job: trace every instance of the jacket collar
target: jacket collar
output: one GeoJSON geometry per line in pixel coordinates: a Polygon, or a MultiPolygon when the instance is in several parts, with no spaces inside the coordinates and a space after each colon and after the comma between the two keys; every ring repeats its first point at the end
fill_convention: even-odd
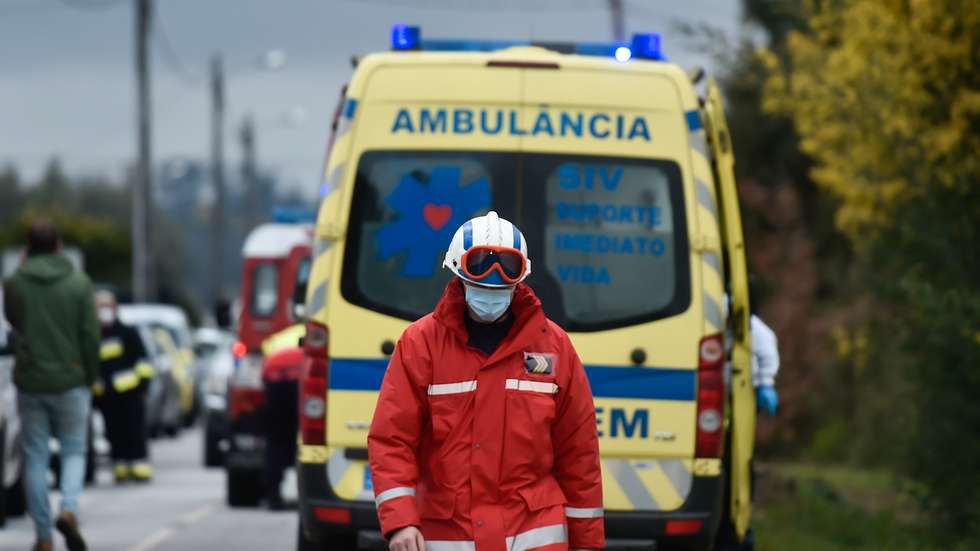
{"type": "MultiPolygon", "coordinates": [[[[508,354],[515,350],[523,348],[540,339],[546,331],[547,321],[542,309],[540,301],[528,285],[520,283],[515,290],[510,309],[511,314],[515,319],[510,332],[491,357],[508,354]]],[[[464,318],[466,314],[465,294],[461,280],[457,276],[447,284],[444,294],[433,312],[434,319],[443,325],[465,345],[469,339],[464,318]]]]}

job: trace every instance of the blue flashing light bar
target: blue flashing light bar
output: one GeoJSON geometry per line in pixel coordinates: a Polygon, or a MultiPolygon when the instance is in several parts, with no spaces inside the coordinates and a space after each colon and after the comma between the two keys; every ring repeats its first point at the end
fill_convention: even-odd
{"type": "Polygon", "coordinates": [[[392,27],[391,36],[391,46],[393,50],[418,50],[421,44],[421,30],[419,26],[411,26],[403,24],[397,24],[392,27]]]}
{"type": "Polygon", "coordinates": [[[515,40],[422,39],[420,27],[402,24],[397,24],[392,27],[391,38],[391,48],[396,51],[417,50],[451,52],[465,51],[476,52],[489,52],[523,46],[538,46],[561,53],[611,58],[623,63],[636,59],[667,61],[662,51],[661,35],[657,33],[635,33],[630,44],[614,43],[582,43],[538,42],[515,40]]]}
{"type": "Polygon", "coordinates": [[[312,223],[316,221],[317,213],[316,209],[298,206],[274,206],[272,214],[273,221],[277,223],[289,224],[306,223],[312,223]]]}
{"type": "Polygon", "coordinates": [[[432,39],[421,41],[421,49],[427,51],[442,51],[446,52],[457,51],[490,52],[514,47],[525,46],[530,46],[531,42],[522,41],[488,40],[489,41],[474,40],[432,39]]]}

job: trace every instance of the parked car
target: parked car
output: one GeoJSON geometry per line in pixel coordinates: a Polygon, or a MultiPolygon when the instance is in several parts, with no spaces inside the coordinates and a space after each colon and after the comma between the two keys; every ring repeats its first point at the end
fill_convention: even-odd
{"type": "Polygon", "coordinates": [[[120,304],[119,313],[122,322],[138,328],[156,373],[147,393],[147,422],[151,436],[156,436],[162,432],[174,436],[182,425],[193,422],[196,404],[193,343],[190,327],[185,314],[180,308],[169,304],[120,304]]]}
{"type": "Polygon", "coordinates": [[[204,375],[199,387],[203,393],[203,417],[204,429],[203,434],[204,466],[209,467],[220,467],[224,465],[224,454],[228,447],[227,400],[228,378],[234,369],[235,359],[233,352],[235,338],[231,333],[213,328],[203,328],[197,330],[194,335],[195,343],[194,347],[200,371],[204,375]]]}
{"type": "Polygon", "coordinates": [[[24,514],[25,502],[23,483],[24,465],[20,442],[21,438],[21,426],[17,406],[17,391],[12,381],[14,363],[13,350],[13,338],[10,329],[2,315],[3,296],[0,288],[0,526],[4,526],[7,516],[24,514]]]}
{"type": "Polygon", "coordinates": [[[179,386],[172,373],[172,358],[163,351],[157,342],[153,327],[150,323],[132,323],[139,333],[149,361],[154,368],[155,374],[150,382],[145,396],[146,408],[146,424],[149,435],[154,438],[163,433],[176,435],[180,426],[180,399],[179,386]]]}
{"type": "Polygon", "coordinates": [[[166,326],[154,325],[153,330],[154,337],[160,350],[170,358],[171,366],[171,374],[177,384],[179,400],[179,413],[180,424],[184,426],[191,426],[195,418],[197,408],[193,356],[187,353],[188,349],[180,347],[174,337],[174,333],[166,326]]]}

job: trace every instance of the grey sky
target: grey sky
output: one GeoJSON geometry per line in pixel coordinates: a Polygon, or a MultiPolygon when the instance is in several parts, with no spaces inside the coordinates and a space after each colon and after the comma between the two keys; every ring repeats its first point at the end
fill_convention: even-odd
{"type": "MultiPolygon", "coordinates": [[[[209,150],[208,90],[204,79],[209,55],[221,51],[228,69],[227,163],[237,163],[240,154],[235,133],[246,111],[257,118],[259,162],[281,175],[283,184],[314,192],[322,162],[329,120],[340,86],[350,74],[350,54],[387,49],[391,23],[418,23],[428,37],[609,41],[612,35],[606,0],[156,0],[156,18],[188,74],[183,78],[167,63],[158,40],[152,43],[154,154],[156,161],[176,157],[206,158],[209,150]],[[258,55],[279,47],[289,56],[286,66],[275,73],[257,70],[258,55]],[[299,127],[286,125],[284,114],[297,106],[305,110],[307,121],[299,127]]],[[[12,163],[28,176],[34,176],[52,155],[58,155],[71,172],[102,173],[117,179],[134,155],[133,0],[0,0],[0,165],[12,163]],[[71,5],[107,7],[79,9],[71,5]]],[[[683,66],[711,64],[704,56],[689,50],[672,29],[674,22],[704,23],[723,29],[730,37],[736,34],[739,11],[737,0],[689,0],[681,2],[626,0],[627,31],[662,31],[666,55],[683,66]]]]}

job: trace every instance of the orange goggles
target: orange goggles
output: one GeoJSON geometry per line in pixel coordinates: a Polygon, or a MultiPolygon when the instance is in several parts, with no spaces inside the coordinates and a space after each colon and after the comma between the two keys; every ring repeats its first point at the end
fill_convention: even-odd
{"type": "Polygon", "coordinates": [[[526,272],[527,261],[523,254],[515,248],[497,246],[480,245],[472,247],[463,253],[461,260],[463,274],[472,281],[493,284],[503,284],[512,285],[518,283],[526,272]]]}

